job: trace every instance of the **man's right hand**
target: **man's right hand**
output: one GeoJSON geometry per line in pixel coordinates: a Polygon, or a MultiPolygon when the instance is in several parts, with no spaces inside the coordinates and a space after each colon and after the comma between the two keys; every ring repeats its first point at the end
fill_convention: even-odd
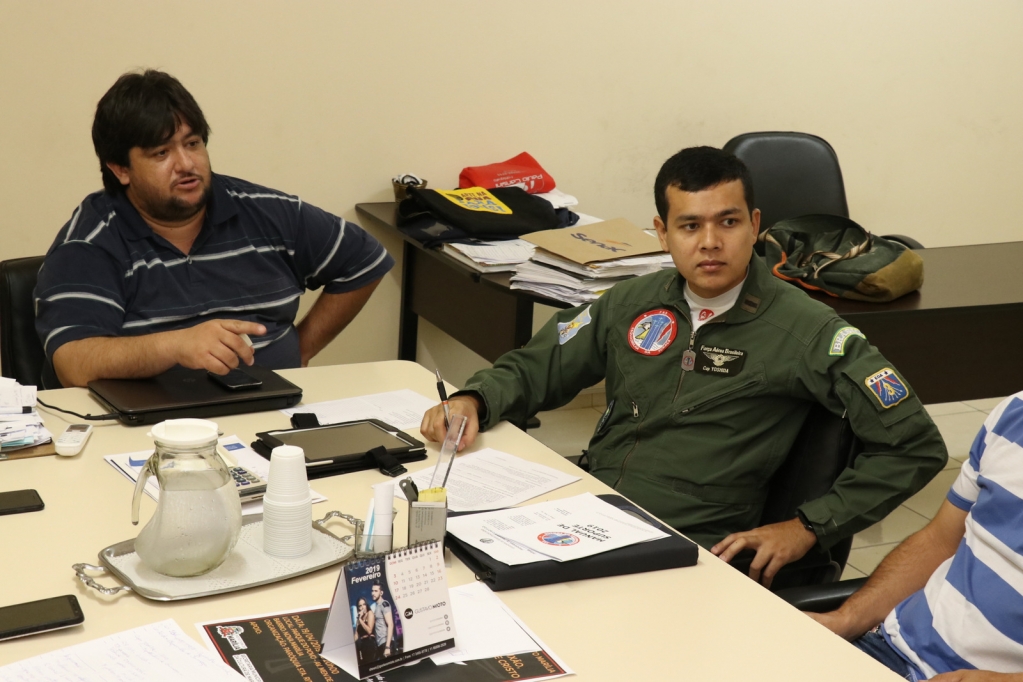
{"type": "MultiPolygon", "coordinates": [[[[448,400],[449,411],[453,415],[464,415],[467,421],[458,450],[459,452],[473,443],[479,430],[479,402],[473,395],[459,395],[448,400]]],[[[447,432],[447,427],[443,404],[438,404],[426,412],[422,421],[420,429],[421,434],[428,440],[432,442],[443,442],[447,432]]]]}
{"type": "Polygon", "coordinates": [[[224,375],[244,361],[245,365],[252,365],[254,361],[254,351],[240,335],[260,336],[266,333],[266,327],[257,323],[228,319],[215,319],[195,326],[171,332],[177,364],[192,369],[205,369],[215,374],[224,375]]]}

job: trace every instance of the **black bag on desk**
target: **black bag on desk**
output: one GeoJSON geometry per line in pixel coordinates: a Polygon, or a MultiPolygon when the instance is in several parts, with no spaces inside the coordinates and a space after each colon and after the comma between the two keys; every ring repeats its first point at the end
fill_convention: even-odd
{"type": "Polygon", "coordinates": [[[642,518],[655,527],[669,534],[667,538],[631,545],[588,557],[564,562],[552,560],[512,566],[505,564],[474,548],[464,544],[450,533],[446,534],[446,545],[477,577],[495,591],[500,591],[533,586],[691,566],[696,564],[699,551],[698,546],[637,507],[624,497],[614,494],[603,494],[596,497],[618,508],[642,518]]]}
{"type": "Polygon", "coordinates": [[[558,228],[562,223],[550,202],[532,195],[517,187],[485,189],[479,187],[446,191],[408,188],[408,197],[398,205],[398,220],[400,228],[426,214],[441,222],[465,233],[465,237],[484,239],[511,238],[537,231],[558,228]]]}

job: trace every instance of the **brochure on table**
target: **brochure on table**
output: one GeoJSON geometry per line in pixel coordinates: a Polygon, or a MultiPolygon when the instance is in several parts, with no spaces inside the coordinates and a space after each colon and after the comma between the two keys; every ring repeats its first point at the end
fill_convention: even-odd
{"type": "Polygon", "coordinates": [[[575,497],[493,512],[453,517],[448,520],[448,531],[465,543],[508,565],[516,565],[544,560],[569,561],[630,545],[662,538],[667,534],[590,494],[586,493],[575,497]]]}
{"type": "Polygon", "coordinates": [[[395,551],[382,556],[345,565],[340,574],[323,636],[321,656],[337,665],[346,672],[361,679],[390,670],[455,647],[455,630],[441,544],[432,542],[395,551]]]}
{"type": "Polygon", "coordinates": [[[395,391],[301,405],[280,411],[291,417],[296,413],[314,413],[321,425],[327,425],[369,419],[377,419],[400,429],[418,428],[426,411],[438,403],[437,397],[427,398],[409,389],[395,391]]]}

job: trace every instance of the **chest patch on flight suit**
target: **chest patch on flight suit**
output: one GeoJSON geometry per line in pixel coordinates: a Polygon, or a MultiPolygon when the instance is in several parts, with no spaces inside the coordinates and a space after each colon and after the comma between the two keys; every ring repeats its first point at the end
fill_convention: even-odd
{"type": "Polygon", "coordinates": [[[891,408],[910,396],[908,389],[891,368],[886,368],[866,378],[864,382],[885,409],[891,408]]]}
{"type": "Polygon", "coordinates": [[[559,345],[563,345],[577,334],[581,328],[589,324],[592,320],[589,312],[591,307],[589,306],[568,323],[558,323],[558,339],[559,345]]]}
{"type": "Polygon", "coordinates": [[[669,348],[676,336],[678,328],[676,318],[671,311],[664,309],[656,309],[642,314],[634,320],[628,331],[628,341],[631,348],[638,353],[649,356],[659,355],[669,348]]]}
{"type": "Polygon", "coordinates": [[[855,336],[866,339],[865,335],[858,329],[854,327],[848,326],[838,330],[833,338],[829,352],[829,356],[844,356],[845,352],[845,346],[848,339],[855,336]]]}
{"type": "Polygon", "coordinates": [[[746,351],[718,347],[701,345],[697,355],[695,372],[720,376],[735,376],[742,370],[746,357],[746,351]]]}

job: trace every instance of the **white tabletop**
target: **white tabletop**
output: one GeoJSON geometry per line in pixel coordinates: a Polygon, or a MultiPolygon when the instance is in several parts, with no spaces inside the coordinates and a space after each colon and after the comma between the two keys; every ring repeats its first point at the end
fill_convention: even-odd
{"type": "MultiPolygon", "coordinates": [[[[702,549],[698,564],[687,568],[559,584],[497,593],[583,680],[820,680],[899,679],[891,672],[702,549]]],[[[0,606],[75,593],[85,613],[84,626],[0,643],[0,665],[170,617],[199,641],[196,623],[329,603],[339,570],[335,567],[270,586],[220,596],[177,602],[154,602],[126,592],[108,598],[78,583],[70,566],[77,562],[97,563],[100,549],[135,536],[140,528],[130,525],[131,484],[104,461],[103,455],[143,450],[153,446],[145,428],[97,424],[85,450],[73,459],[53,456],[0,462],[0,490],[37,489],[47,506],[40,512],[0,516],[0,606]]],[[[392,361],[283,371],[282,375],[304,388],[304,403],[410,388],[430,398],[435,396],[435,377],[411,362],[392,361]]],[[[386,478],[374,470],[315,480],[312,485],[329,500],[313,507],[317,519],[332,509],[362,517],[372,493],[370,485],[386,478]]],[[[572,464],[519,430],[504,422],[478,438],[473,450],[489,446],[569,472],[579,472],[572,464]]],[[[290,426],[285,414],[274,412],[215,418],[224,433],[251,442],[256,432],[290,426]]],[[[100,413],[104,410],[82,388],[45,392],[43,400],[68,409],[100,413]]],[[[610,488],[584,473],[582,480],[532,502],[589,492],[608,493],[610,488]]],[[[449,585],[471,582],[475,577],[456,559],[450,558],[449,585]]],[[[47,426],[58,436],[68,422],[43,410],[47,426]]],[[[407,466],[411,472],[435,464],[438,446],[428,444],[429,459],[407,466]]],[[[145,497],[142,518],[144,524],[156,505],[145,497]]],[[[341,535],[349,531],[342,522],[334,521],[327,527],[341,535]]],[[[403,534],[403,515],[395,523],[395,536],[403,534]]]]}

